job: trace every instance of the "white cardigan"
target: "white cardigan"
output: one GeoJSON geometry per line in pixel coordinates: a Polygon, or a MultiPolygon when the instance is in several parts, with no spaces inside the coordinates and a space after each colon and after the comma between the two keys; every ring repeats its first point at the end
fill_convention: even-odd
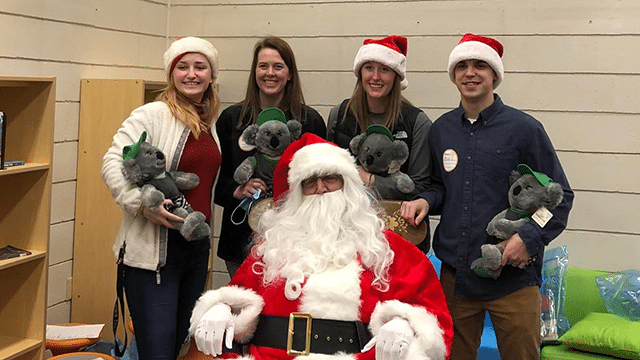
{"type": "MultiPolygon", "coordinates": [[[[109,188],[117,204],[121,207],[123,214],[121,225],[115,242],[112,249],[117,259],[121,247],[126,243],[126,248],[123,263],[129,266],[156,271],[165,264],[167,244],[167,229],[158,225],[154,224],[138,213],[141,205],[141,191],[139,187],[125,179],[122,173],[123,165],[123,158],[122,151],[123,147],[137,142],[142,132],[147,131],[147,141],[162,150],[166,157],[167,171],[175,171],[190,131],[183,123],[174,118],[166,104],[160,101],[156,101],[136,108],[122,124],[120,128],[114,136],[112,144],[104,156],[101,171],[104,182],[109,188]]],[[[220,150],[220,146],[215,126],[211,126],[211,133],[220,150]]],[[[213,212],[213,194],[211,204],[213,212]]]]}

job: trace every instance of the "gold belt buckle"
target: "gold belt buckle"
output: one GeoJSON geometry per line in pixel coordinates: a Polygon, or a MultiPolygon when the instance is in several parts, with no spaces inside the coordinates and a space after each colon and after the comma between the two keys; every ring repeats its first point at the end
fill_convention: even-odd
{"type": "Polygon", "coordinates": [[[303,355],[305,356],[310,354],[310,346],[311,334],[312,318],[311,314],[307,313],[295,312],[291,312],[289,318],[287,336],[287,354],[290,356],[294,356],[303,355]],[[292,349],[293,342],[294,328],[294,322],[296,318],[306,318],[306,326],[305,347],[304,351],[300,351],[292,349]]]}

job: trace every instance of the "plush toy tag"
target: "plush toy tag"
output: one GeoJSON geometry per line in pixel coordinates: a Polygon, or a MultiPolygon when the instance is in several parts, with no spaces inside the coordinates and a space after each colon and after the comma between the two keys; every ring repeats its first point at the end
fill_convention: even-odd
{"type": "Polygon", "coordinates": [[[541,207],[532,215],[532,218],[540,227],[544,227],[547,223],[553,216],[553,215],[547,208],[543,207],[541,207]]]}

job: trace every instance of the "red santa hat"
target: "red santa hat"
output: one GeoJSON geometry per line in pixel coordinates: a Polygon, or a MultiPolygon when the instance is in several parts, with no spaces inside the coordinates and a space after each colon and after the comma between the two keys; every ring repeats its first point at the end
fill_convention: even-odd
{"type": "Polygon", "coordinates": [[[212,70],[212,76],[217,79],[219,64],[218,52],[215,48],[209,41],[195,37],[183,37],[173,42],[167,51],[165,52],[163,57],[165,69],[168,79],[169,79],[174,68],[179,60],[187,53],[199,53],[205,56],[208,60],[212,70]]]}
{"type": "Polygon", "coordinates": [[[400,76],[401,82],[401,88],[404,89],[408,86],[408,82],[406,78],[406,66],[407,44],[407,38],[402,36],[395,35],[391,35],[381,39],[365,39],[356,56],[354,61],[353,72],[357,77],[363,64],[370,61],[374,61],[385,65],[391,68],[400,76]]]}
{"type": "Polygon", "coordinates": [[[274,198],[276,202],[282,201],[281,197],[292,187],[299,186],[303,180],[315,175],[340,174],[344,179],[348,178],[356,182],[361,182],[356,166],[355,159],[347,150],[339,147],[334,143],[327,141],[312,133],[304,133],[301,138],[290,144],[281,156],[279,161],[275,168],[273,178],[274,198]]]}
{"type": "Polygon", "coordinates": [[[494,83],[494,90],[501,82],[504,75],[504,69],[502,60],[503,50],[503,45],[495,39],[487,37],[466,33],[461,39],[457,46],[451,52],[448,63],[448,71],[451,81],[455,82],[454,68],[460,61],[473,59],[485,61],[494,71],[497,75],[497,79],[494,83]]]}

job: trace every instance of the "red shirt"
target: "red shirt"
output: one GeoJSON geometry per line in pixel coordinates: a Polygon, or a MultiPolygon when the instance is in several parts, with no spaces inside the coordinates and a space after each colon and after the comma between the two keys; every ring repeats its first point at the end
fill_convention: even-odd
{"type": "Polygon", "coordinates": [[[212,191],[213,185],[221,163],[221,155],[217,144],[213,138],[210,132],[202,132],[197,140],[191,132],[188,138],[183,151],[178,168],[179,171],[194,173],[199,177],[200,182],[194,189],[182,191],[183,193],[194,210],[202,212],[209,220],[211,213],[212,191]]]}

